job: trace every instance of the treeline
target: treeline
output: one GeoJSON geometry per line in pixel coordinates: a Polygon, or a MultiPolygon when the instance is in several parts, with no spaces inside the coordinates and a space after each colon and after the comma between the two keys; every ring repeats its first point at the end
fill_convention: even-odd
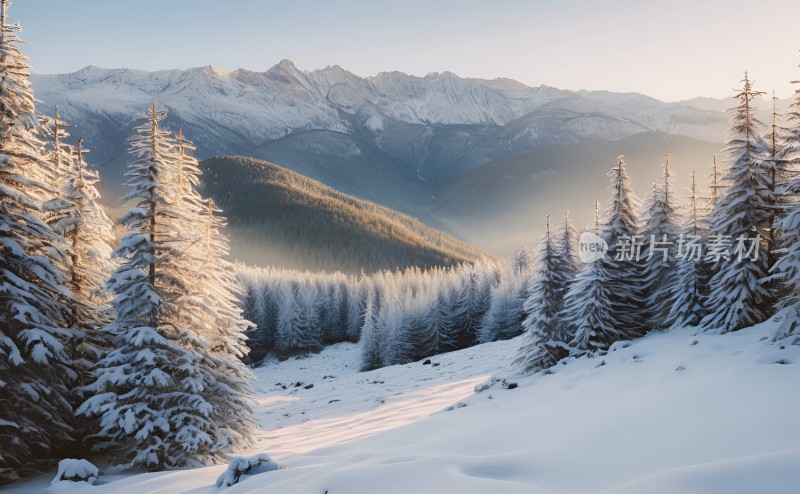
{"type": "Polygon", "coordinates": [[[565,357],[606,352],[616,341],[633,339],[652,331],[692,327],[723,332],[738,330],[773,318],[778,328],[775,338],[795,341],[800,313],[800,229],[800,92],[784,128],[775,112],[768,130],[754,116],[754,100],[759,94],[745,76],[737,107],[731,110],[731,130],[719,163],[714,159],[707,193],[701,194],[694,173],[687,201],[680,201],[674,187],[668,154],[664,158],[662,180],[653,184],[643,202],[633,193],[623,156],[609,172],[612,194],[604,213],[596,202],[594,224],[586,228],[582,244],[566,213],[559,225],[548,224],[535,259],[524,249],[509,263],[481,263],[423,271],[418,268],[358,277],[335,274],[314,274],[275,270],[240,269],[239,276],[248,293],[244,301],[248,317],[258,324],[249,336],[254,359],[272,352],[279,356],[322,349],[323,345],[340,341],[361,341],[363,370],[407,362],[485,342],[527,333],[517,361],[525,372],[549,369],[565,357]],[[592,256],[587,241],[609,249],[592,256]]]}
{"type": "Polygon", "coordinates": [[[642,205],[631,190],[623,157],[610,172],[612,196],[603,216],[597,206],[595,224],[588,229],[612,249],[608,254],[594,258],[585,244],[580,244],[587,264],[578,263],[577,233],[567,222],[554,230],[549,222],[538,251],[538,260],[525,303],[527,315],[523,323],[527,336],[517,361],[526,372],[550,368],[564,357],[586,354],[602,354],[616,341],[639,337],[651,331],[690,327],[719,332],[735,331],[772,319],[777,328],[774,339],[800,342],[797,329],[800,316],[800,90],[784,124],[774,110],[771,125],[767,128],[754,117],[754,101],[759,95],[746,73],[742,89],[735,94],[740,104],[730,110],[731,124],[719,167],[715,158],[707,194],[701,197],[693,174],[688,203],[679,204],[673,187],[668,155],[664,161],[662,181],[654,184],[642,205]]]}
{"type": "Polygon", "coordinates": [[[308,178],[270,163],[245,157],[209,158],[202,162],[204,190],[226,209],[230,223],[229,227],[234,247],[233,256],[243,262],[258,265],[278,265],[299,270],[338,271],[356,274],[362,271],[371,273],[390,268],[452,266],[465,262],[472,262],[489,257],[477,249],[438,231],[408,216],[378,205],[346,195],[308,178]]]}
{"type": "Polygon", "coordinates": [[[521,318],[526,283],[530,272],[531,257],[527,250],[520,250],[509,263],[488,262],[425,270],[410,268],[403,271],[383,271],[370,276],[300,272],[281,269],[240,268],[237,275],[246,295],[243,301],[246,317],[257,325],[248,333],[251,361],[257,363],[270,353],[282,358],[298,353],[319,351],[326,345],[344,341],[361,342],[363,349],[363,368],[367,370],[399,363],[406,363],[441,353],[464,348],[483,342],[512,338],[522,333],[521,318]]]}
{"type": "Polygon", "coordinates": [[[113,466],[154,470],[208,464],[252,448],[255,424],[250,407],[251,375],[240,360],[247,351],[243,334],[250,324],[242,318],[233,266],[226,261],[229,240],[220,233],[225,221],[211,202],[197,193],[200,172],[189,142],[160,128],[165,112],[153,105],[129,142],[132,159],[127,175],[131,192],[124,198],[134,204],[121,219],[126,234],[115,248],[111,222],[98,202],[98,174],[87,166],[81,140],[75,148],[68,144],[67,122],[37,114],[26,59],[18,50],[18,25],[7,23],[8,0],[2,0],[0,10],[0,271],[0,484],[52,466],[59,459],[97,452],[113,466]]]}

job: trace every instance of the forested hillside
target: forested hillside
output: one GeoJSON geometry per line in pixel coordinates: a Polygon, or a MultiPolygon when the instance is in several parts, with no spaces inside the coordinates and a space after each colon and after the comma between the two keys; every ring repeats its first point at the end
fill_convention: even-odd
{"type": "Polygon", "coordinates": [[[286,267],[317,270],[338,270],[353,273],[411,267],[449,266],[463,262],[471,262],[487,257],[484,253],[454,238],[429,227],[410,217],[387,208],[349,196],[308,178],[270,163],[243,157],[220,157],[202,161],[204,190],[227,212],[233,257],[248,264],[263,265],[277,264],[286,267]]]}

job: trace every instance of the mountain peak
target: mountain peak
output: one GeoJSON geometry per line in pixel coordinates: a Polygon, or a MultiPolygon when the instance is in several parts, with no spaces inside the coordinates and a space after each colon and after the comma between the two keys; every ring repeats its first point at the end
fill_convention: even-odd
{"type": "Polygon", "coordinates": [[[222,75],[226,75],[227,71],[219,67],[211,65],[207,65],[203,67],[202,68],[202,72],[207,74],[222,75]]]}
{"type": "Polygon", "coordinates": [[[293,60],[289,59],[283,59],[271,68],[277,68],[286,71],[298,71],[300,70],[297,65],[293,60]]]}

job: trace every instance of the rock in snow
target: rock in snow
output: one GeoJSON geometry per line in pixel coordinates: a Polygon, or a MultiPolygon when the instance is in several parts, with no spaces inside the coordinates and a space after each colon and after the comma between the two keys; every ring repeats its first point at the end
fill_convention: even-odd
{"type": "Polygon", "coordinates": [[[99,472],[97,467],[90,462],[84,459],[64,459],[59,462],[58,471],[52,482],[54,484],[64,481],[75,482],[85,482],[91,485],[95,484],[99,478],[99,472]]]}
{"type": "Polygon", "coordinates": [[[239,482],[243,476],[250,476],[280,469],[282,467],[276,463],[265,453],[258,454],[246,457],[236,457],[230,461],[227,469],[223,474],[219,476],[216,482],[216,487],[229,487],[239,482]]]}

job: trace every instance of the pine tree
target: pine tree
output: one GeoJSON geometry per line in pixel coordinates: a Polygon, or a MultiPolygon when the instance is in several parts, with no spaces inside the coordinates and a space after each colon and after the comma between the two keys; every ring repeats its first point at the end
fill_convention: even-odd
{"type": "Polygon", "coordinates": [[[247,319],[252,321],[257,325],[246,333],[249,350],[248,359],[254,363],[259,363],[274,347],[277,328],[278,307],[277,294],[279,290],[277,285],[272,278],[261,279],[253,289],[252,295],[249,299],[252,304],[252,314],[248,315],[247,319]]]}
{"type": "MultiPolygon", "coordinates": [[[[787,173],[785,181],[779,184],[778,190],[779,198],[778,203],[783,207],[775,223],[775,228],[780,232],[778,258],[772,270],[779,285],[781,296],[776,305],[777,312],[773,317],[779,325],[774,337],[777,341],[788,338],[795,343],[800,343],[800,288],[800,88],[794,92],[794,100],[788,115],[789,125],[779,153],[779,161],[787,173]]],[[[799,84],[800,81],[792,81],[799,84]]]]}
{"type": "Polygon", "coordinates": [[[3,0],[0,6],[0,140],[0,484],[12,480],[51,463],[64,445],[71,440],[70,433],[72,387],[77,377],[76,365],[69,351],[78,333],[66,328],[67,305],[73,296],[65,286],[66,278],[63,269],[68,261],[68,246],[42,219],[42,203],[53,197],[52,178],[54,173],[42,152],[44,144],[37,136],[38,132],[33,93],[28,78],[27,58],[18,51],[20,25],[7,23],[7,10],[11,0],[3,0]]]}
{"type": "MultiPolygon", "coordinates": [[[[114,268],[111,258],[114,225],[99,202],[100,195],[96,187],[99,177],[97,172],[89,168],[83,158],[87,152],[80,139],[76,150],[62,141],[70,135],[64,130],[65,123],[60,121],[56,107],[56,115],[52,122],[52,148],[49,158],[52,168],[58,171],[54,181],[59,195],[45,204],[48,224],[68,242],[70,254],[66,268],[67,284],[76,298],[70,305],[69,324],[91,332],[109,323],[113,317],[111,305],[111,295],[104,284],[114,268]]],[[[97,335],[89,335],[89,339],[96,339],[97,335]]]]}
{"type": "Polygon", "coordinates": [[[611,295],[611,313],[613,317],[613,326],[618,333],[617,336],[607,335],[613,340],[624,335],[631,337],[643,334],[646,328],[645,306],[646,302],[644,295],[645,288],[643,267],[640,256],[636,249],[638,232],[637,211],[640,202],[630,187],[630,180],[623,156],[619,156],[617,166],[610,169],[611,185],[612,192],[601,234],[611,249],[617,250],[614,258],[609,260],[611,267],[606,271],[611,295]],[[633,247],[631,251],[624,247],[627,242],[633,247]]]}
{"type": "MultiPolygon", "coordinates": [[[[546,230],[541,242],[538,254],[536,271],[529,284],[524,309],[527,316],[522,323],[526,336],[525,343],[520,350],[515,364],[520,366],[524,372],[529,372],[549,368],[568,355],[568,350],[561,332],[562,324],[560,317],[564,298],[575,274],[575,267],[563,256],[568,255],[569,247],[561,246],[561,252],[555,238],[551,235],[549,215],[546,224],[546,230]]],[[[565,245],[569,245],[569,223],[565,216],[565,245]]]]}
{"type": "Polygon", "coordinates": [[[129,230],[114,254],[123,261],[109,279],[108,286],[115,295],[116,320],[106,329],[114,336],[114,349],[99,362],[94,373],[96,380],[89,389],[95,394],[79,407],[78,413],[97,418],[97,430],[91,438],[97,451],[112,455],[114,464],[127,468],[141,467],[153,470],[205,464],[230,454],[227,425],[219,423],[220,414],[215,408],[222,383],[218,382],[218,356],[212,352],[212,344],[203,339],[195,311],[202,300],[194,286],[199,259],[185,249],[185,240],[191,238],[192,216],[186,214],[176,180],[180,158],[176,145],[168,133],[158,127],[166,111],[156,111],[155,102],[146,116],[147,122],[136,129],[138,135],[131,139],[131,153],[138,158],[129,167],[127,184],[133,188],[126,198],[138,203],[120,219],[129,230]]]}
{"type": "Polygon", "coordinates": [[[419,360],[428,356],[427,349],[422,347],[420,343],[425,332],[426,327],[425,322],[430,305],[428,301],[428,294],[418,290],[415,294],[411,295],[405,307],[406,312],[404,315],[401,330],[400,328],[401,335],[405,340],[404,349],[406,353],[406,361],[410,362],[419,360]]]}
{"type": "MultiPolygon", "coordinates": [[[[641,299],[630,291],[638,286],[641,274],[633,260],[627,261],[614,260],[609,253],[599,259],[587,265],[565,295],[562,317],[567,332],[572,336],[569,345],[573,352],[595,354],[605,352],[615,341],[635,338],[638,334],[638,321],[641,299]]],[[[620,157],[617,167],[610,173],[612,177],[613,194],[605,223],[601,225],[598,202],[595,207],[594,234],[605,239],[617,241],[627,234],[632,239],[635,226],[632,210],[635,199],[630,191],[622,157],[620,157]]]]}
{"type": "Polygon", "coordinates": [[[513,264],[502,269],[500,280],[491,287],[490,302],[489,307],[483,319],[479,333],[479,341],[483,343],[514,338],[522,333],[522,319],[525,294],[527,287],[526,282],[529,277],[529,270],[520,271],[518,265],[513,264]]]}
{"type": "Polygon", "coordinates": [[[707,274],[705,269],[706,265],[702,256],[702,246],[706,236],[706,230],[705,219],[702,215],[699,207],[695,174],[693,170],[690,191],[689,210],[686,223],[683,228],[676,253],[675,274],[668,287],[673,300],[672,306],[668,313],[664,326],[675,328],[698,325],[706,313],[705,307],[707,274]]]}
{"type": "Polygon", "coordinates": [[[317,352],[322,349],[322,335],[319,314],[319,302],[316,296],[316,290],[306,279],[295,287],[289,286],[284,287],[279,307],[278,322],[276,336],[275,352],[281,357],[285,357],[300,353],[317,352]]]}
{"type": "MultiPolygon", "coordinates": [[[[770,217],[768,221],[769,228],[765,228],[765,246],[770,255],[768,261],[770,266],[774,265],[779,241],[776,220],[781,213],[786,211],[786,205],[783,195],[779,193],[779,189],[786,186],[791,179],[792,165],[786,161],[782,151],[785,138],[783,134],[786,130],[778,126],[777,97],[773,95],[772,102],[771,125],[768,133],[763,137],[767,147],[767,156],[763,161],[768,177],[768,186],[773,195],[770,205],[770,217]]],[[[771,282],[767,281],[771,290],[774,291],[778,288],[773,286],[771,282]]]]}
{"type": "Polygon", "coordinates": [[[457,335],[453,324],[455,300],[454,290],[450,287],[443,287],[434,299],[433,296],[423,323],[424,332],[420,335],[417,344],[423,356],[431,356],[455,350],[457,349],[457,335]]]}
{"type": "Polygon", "coordinates": [[[354,343],[359,341],[361,337],[361,331],[365,323],[364,318],[366,311],[366,305],[369,294],[373,290],[370,281],[362,272],[358,280],[352,288],[353,296],[349,299],[347,330],[347,340],[354,343]]]}
{"type": "Polygon", "coordinates": [[[212,410],[211,418],[215,425],[213,451],[238,452],[252,449],[257,428],[252,412],[250,397],[253,393],[252,383],[256,377],[241,363],[248,352],[245,333],[253,324],[244,319],[238,301],[242,296],[242,288],[235,276],[234,266],[226,259],[229,253],[229,240],[222,232],[226,224],[222,211],[216,208],[212,199],[203,200],[197,190],[200,174],[199,163],[190,153],[195,149],[191,142],[184,140],[182,128],[179,133],[178,190],[186,217],[195,217],[188,223],[189,233],[183,250],[201,249],[200,254],[189,258],[195,262],[195,269],[190,271],[196,277],[188,284],[192,289],[194,312],[193,328],[211,346],[204,354],[204,364],[213,376],[212,387],[207,394],[212,410]]]}
{"type": "Polygon", "coordinates": [[[761,282],[768,274],[770,254],[758,240],[755,235],[765,236],[771,228],[770,221],[774,199],[770,186],[770,175],[762,160],[766,153],[767,147],[759,131],[761,124],[754,115],[753,99],[762,93],[755,91],[749,78],[745,72],[743,87],[735,97],[741,102],[732,111],[731,126],[725,150],[728,158],[728,165],[723,180],[725,186],[711,217],[711,232],[718,241],[731,242],[727,250],[729,261],[722,257],[714,263],[707,306],[711,311],[701,320],[704,327],[725,332],[739,329],[761,322],[768,316],[771,300],[769,292],[761,282]],[[755,249],[755,260],[742,254],[755,249]]]}
{"type": "Polygon", "coordinates": [[[556,248],[563,264],[563,269],[571,284],[575,277],[580,271],[580,266],[578,256],[578,233],[572,224],[569,216],[569,212],[565,211],[561,226],[557,231],[555,238],[556,248]]]}
{"type": "Polygon", "coordinates": [[[646,324],[650,330],[659,330],[668,327],[667,320],[674,303],[675,295],[672,291],[675,274],[676,252],[679,230],[672,189],[673,189],[669,167],[669,156],[667,153],[664,158],[661,184],[654,184],[643,205],[642,234],[643,245],[642,250],[644,292],[647,298],[646,306],[647,310],[646,324]]]}
{"type": "Polygon", "coordinates": [[[511,266],[517,274],[521,274],[530,271],[534,263],[535,254],[531,250],[526,247],[523,247],[516,250],[512,256],[511,261],[511,266]]]}
{"type": "Polygon", "coordinates": [[[361,371],[367,371],[377,369],[383,366],[381,347],[381,334],[379,333],[377,317],[374,300],[374,293],[369,291],[367,297],[363,317],[364,321],[364,325],[361,331],[361,348],[362,356],[361,371]]]}
{"type": "MultiPolygon", "coordinates": [[[[112,230],[113,224],[98,201],[100,196],[95,185],[99,180],[99,175],[88,167],[83,158],[87,151],[82,146],[82,140],[78,140],[77,151],[63,141],[70,135],[63,128],[67,125],[59,119],[59,112],[56,106],[55,118],[42,117],[42,134],[50,137],[51,147],[48,159],[55,173],[54,184],[57,188],[58,196],[44,204],[48,224],[65,239],[69,247],[69,255],[65,266],[66,282],[73,295],[68,305],[67,324],[79,331],[80,338],[73,344],[71,349],[75,357],[81,386],[76,388],[72,398],[73,405],[77,406],[86,398],[83,386],[91,381],[91,369],[112,346],[111,337],[101,329],[113,320],[112,296],[104,284],[115,267],[111,259],[113,236],[112,230]]],[[[81,421],[75,425],[82,435],[91,426],[81,421]]]]}
{"type": "Polygon", "coordinates": [[[708,198],[708,205],[707,207],[708,211],[713,212],[717,206],[721,192],[725,187],[722,182],[721,173],[717,163],[717,155],[713,155],[712,171],[708,178],[710,178],[711,182],[708,187],[710,193],[708,198]]]}
{"type": "Polygon", "coordinates": [[[336,282],[320,288],[323,300],[322,304],[324,317],[322,322],[323,332],[323,341],[327,344],[332,344],[346,341],[347,337],[346,331],[347,327],[347,300],[346,285],[336,282]]]}
{"type": "Polygon", "coordinates": [[[457,348],[461,349],[469,347],[478,343],[481,322],[489,308],[490,298],[490,291],[489,284],[485,282],[477,266],[463,266],[464,275],[460,277],[456,303],[454,308],[453,323],[456,332],[457,348]]]}
{"type": "Polygon", "coordinates": [[[404,316],[408,309],[405,299],[405,295],[399,292],[397,279],[390,279],[385,294],[386,299],[382,305],[378,318],[378,334],[384,335],[381,345],[381,361],[383,366],[407,363],[411,361],[412,345],[411,336],[404,325],[404,316]]]}

